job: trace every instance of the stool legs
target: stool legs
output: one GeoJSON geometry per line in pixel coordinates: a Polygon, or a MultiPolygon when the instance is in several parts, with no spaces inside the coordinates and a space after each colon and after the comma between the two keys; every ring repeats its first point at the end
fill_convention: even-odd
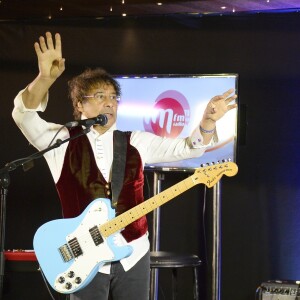
{"type": "Polygon", "coordinates": [[[198,277],[198,267],[194,267],[193,271],[194,283],[194,298],[195,300],[199,300],[199,292],[198,277]]]}
{"type": "MultiPolygon", "coordinates": [[[[174,268],[172,270],[172,300],[176,300],[177,298],[178,290],[177,283],[178,285],[177,274],[177,270],[178,269],[174,268]]],[[[194,284],[193,289],[194,298],[195,300],[199,300],[199,296],[198,277],[198,267],[194,267],[193,270],[193,280],[194,284]]]]}
{"type": "Polygon", "coordinates": [[[177,298],[177,270],[178,269],[174,268],[172,270],[172,300],[176,300],[177,298]]]}

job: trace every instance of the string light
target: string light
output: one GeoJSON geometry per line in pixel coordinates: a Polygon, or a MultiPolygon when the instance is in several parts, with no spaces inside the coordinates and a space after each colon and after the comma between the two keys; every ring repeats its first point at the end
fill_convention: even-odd
{"type": "Polygon", "coordinates": [[[114,11],[113,10],[112,5],[110,8],[110,12],[114,11]]]}

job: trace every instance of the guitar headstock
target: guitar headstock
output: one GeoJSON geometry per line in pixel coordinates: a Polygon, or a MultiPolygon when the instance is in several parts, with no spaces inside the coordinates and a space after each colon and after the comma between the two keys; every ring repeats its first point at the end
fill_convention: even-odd
{"type": "Polygon", "coordinates": [[[193,175],[193,180],[197,183],[201,183],[205,184],[209,188],[214,186],[221,178],[224,174],[225,175],[230,177],[236,175],[238,171],[238,169],[237,165],[233,162],[228,161],[228,162],[222,161],[224,162],[213,163],[202,166],[204,167],[198,168],[196,169],[193,175]]]}

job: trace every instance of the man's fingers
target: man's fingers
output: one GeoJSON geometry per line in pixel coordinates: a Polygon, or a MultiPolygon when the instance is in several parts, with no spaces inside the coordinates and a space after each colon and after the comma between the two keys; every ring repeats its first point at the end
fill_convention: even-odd
{"type": "Polygon", "coordinates": [[[59,33],[56,33],[55,36],[55,49],[61,51],[61,38],[59,33]]]}
{"type": "Polygon", "coordinates": [[[38,42],[35,42],[34,45],[35,50],[38,57],[42,52],[41,51],[41,50],[40,46],[38,42]]]}
{"type": "Polygon", "coordinates": [[[229,103],[237,98],[237,95],[230,96],[234,90],[235,89],[231,89],[221,95],[216,96],[211,99],[212,102],[217,102],[221,100],[225,100],[228,104],[229,103]]]}
{"type": "MultiPolygon", "coordinates": [[[[37,43],[39,46],[41,52],[43,53],[47,51],[48,50],[59,50],[57,51],[61,52],[61,39],[59,33],[55,34],[55,46],[53,40],[52,35],[50,32],[46,32],[46,39],[42,36],[39,37],[39,43],[37,43]]],[[[36,44],[35,43],[35,48],[37,52],[39,50],[36,44]]]]}
{"type": "Polygon", "coordinates": [[[50,32],[46,32],[46,37],[48,49],[54,49],[53,41],[52,36],[50,32]]]}
{"type": "Polygon", "coordinates": [[[234,95],[225,99],[226,102],[229,103],[237,98],[237,95],[234,95]]]}
{"type": "Polygon", "coordinates": [[[59,60],[59,69],[62,71],[66,70],[65,69],[65,59],[63,58],[59,60]]]}
{"type": "Polygon", "coordinates": [[[42,35],[39,39],[39,42],[42,53],[43,52],[47,51],[47,48],[45,40],[43,36],[42,35]]]}
{"type": "Polygon", "coordinates": [[[230,89],[224,93],[221,95],[226,98],[230,96],[234,91],[233,87],[232,89],[230,89]]]}
{"type": "Polygon", "coordinates": [[[228,104],[227,109],[228,111],[237,107],[237,106],[236,102],[235,104],[229,105],[228,104]]]}

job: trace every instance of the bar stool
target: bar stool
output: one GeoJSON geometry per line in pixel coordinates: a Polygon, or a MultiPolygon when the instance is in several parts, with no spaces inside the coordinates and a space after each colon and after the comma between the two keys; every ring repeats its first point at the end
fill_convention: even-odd
{"type": "Polygon", "coordinates": [[[199,299],[198,280],[198,267],[200,267],[202,263],[197,255],[187,254],[178,254],[173,252],[159,251],[150,252],[150,269],[158,268],[156,269],[163,268],[168,268],[172,269],[172,300],[176,300],[177,294],[177,268],[193,268],[193,279],[194,299],[197,300],[199,299]]]}

